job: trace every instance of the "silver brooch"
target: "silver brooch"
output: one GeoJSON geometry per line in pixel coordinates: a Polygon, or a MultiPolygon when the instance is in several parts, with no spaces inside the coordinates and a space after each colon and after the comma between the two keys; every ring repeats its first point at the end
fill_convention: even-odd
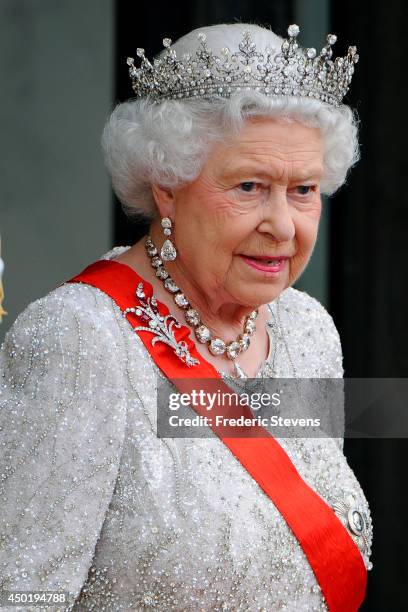
{"type": "Polygon", "coordinates": [[[143,284],[141,281],[138,285],[135,293],[139,302],[139,306],[127,308],[123,311],[123,316],[126,317],[127,313],[132,312],[146,321],[147,325],[143,326],[133,327],[134,331],[144,331],[151,332],[154,336],[151,341],[153,347],[158,341],[166,344],[172,348],[179,359],[185,363],[190,367],[200,363],[198,360],[190,355],[187,344],[184,340],[177,342],[173,329],[182,327],[174,316],[170,315],[163,316],[159,313],[157,305],[157,300],[154,295],[146,300],[146,296],[144,292],[143,284]]]}
{"type": "MultiPolygon", "coordinates": [[[[346,493],[341,497],[335,497],[331,505],[333,509],[342,522],[346,527],[354,541],[364,556],[370,557],[371,552],[371,540],[372,534],[371,517],[362,510],[356,502],[355,496],[350,493],[346,493]]],[[[372,569],[372,564],[368,562],[368,569],[372,569]]]]}

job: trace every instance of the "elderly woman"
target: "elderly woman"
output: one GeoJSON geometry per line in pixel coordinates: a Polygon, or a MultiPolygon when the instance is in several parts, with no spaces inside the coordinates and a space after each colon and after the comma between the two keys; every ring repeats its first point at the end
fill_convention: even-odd
{"type": "Polygon", "coordinates": [[[321,53],[297,46],[298,26],[290,25],[286,41],[257,25],[233,24],[207,27],[189,33],[174,43],[164,38],[164,51],[151,63],[139,48],[140,66],[128,58],[135,98],[115,107],[103,134],[103,147],[115,190],[129,216],[149,218],[150,234],[132,246],[115,247],[76,276],[28,306],[18,317],[2,344],[2,491],[0,581],[7,595],[33,591],[49,592],[56,610],[62,605],[55,592],[67,592],[69,610],[357,610],[364,598],[373,531],[367,501],[344,456],[342,437],[274,438],[268,429],[262,437],[163,438],[157,436],[157,382],[169,379],[175,389],[181,379],[209,379],[233,385],[246,378],[343,378],[342,351],[334,321],[317,300],[291,287],[307,266],[317,237],[322,195],[335,193],[358,158],[357,122],[353,111],[343,103],[358,56],[351,46],[346,57],[330,60],[336,36],[330,34],[321,53]]]}

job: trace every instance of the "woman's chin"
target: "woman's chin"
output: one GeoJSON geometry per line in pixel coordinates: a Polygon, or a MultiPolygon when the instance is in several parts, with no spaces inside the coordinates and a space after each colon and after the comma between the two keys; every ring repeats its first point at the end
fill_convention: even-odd
{"type": "Polygon", "coordinates": [[[237,302],[247,304],[256,302],[259,304],[265,304],[272,301],[291,284],[289,271],[288,267],[284,272],[278,275],[272,276],[267,273],[257,272],[243,275],[242,272],[238,275],[231,292],[242,299],[237,300],[237,302]]]}
{"type": "Polygon", "coordinates": [[[275,300],[287,287],[287,285],[277,285],[277,284],[266,286],[261,284],[257,285],[249,284],[239,292],[236,291],[237,287],[235,287],[235,291],[231,292],[234,298],[235,303],[247,306],[248,308],[255,309],[259,308],[262,305],[267,304],[275,300]]]}

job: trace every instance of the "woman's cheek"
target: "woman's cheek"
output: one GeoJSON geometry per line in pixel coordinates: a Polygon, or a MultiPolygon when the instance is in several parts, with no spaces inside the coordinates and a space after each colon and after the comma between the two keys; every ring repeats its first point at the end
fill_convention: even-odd
{"type": "Polygon", "coordinates": [[[265,200],[265,194],[261,193],[251,194],[240,191],[235,187],[220,195],[219,204],[220,209],[224,210],[231,214],[232,216],[237,215],[245,214],[254,210],[265,200]]]}

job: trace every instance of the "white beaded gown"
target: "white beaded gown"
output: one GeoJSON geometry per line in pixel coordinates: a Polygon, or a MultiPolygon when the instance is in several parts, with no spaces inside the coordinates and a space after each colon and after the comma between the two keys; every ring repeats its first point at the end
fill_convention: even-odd
{"type": "MultiPolygon", "coordinates": [[[[33,302],[19,315],[6,336],[0,352],[1,391],[0,400],[0,501],[0,590],[69,591],[69,607],[54,605],[43,610],[106,611],[150,610],[307,611],[327,610],[322,593],[302,548],[274,504],[218,437],[166,439],[156,437],[156,384],[160,371],[114,301],[100,290],[85,284],[67,283],[33,302]]],[[[280,295],[282,333],[286,342],[276,340],[276,363],[279,377],[293,377],[293,364],[299,377],[343,377],[340,339],[331,317],[316,299],[290,287],[280,295]]],[[[334,509],[347,528],[347,508],[354,504],[366,519],[363,536],[354,538],[369,570],[373,526],[366,498],[344,455],[342,438],[279,439],[304,480],[334,509]]],[[[115,258],[129,247],[115,247],[100,259],[115,258]]],[[[25,605],[1,608],[12,611],[41,609],[25,605]]]]}

